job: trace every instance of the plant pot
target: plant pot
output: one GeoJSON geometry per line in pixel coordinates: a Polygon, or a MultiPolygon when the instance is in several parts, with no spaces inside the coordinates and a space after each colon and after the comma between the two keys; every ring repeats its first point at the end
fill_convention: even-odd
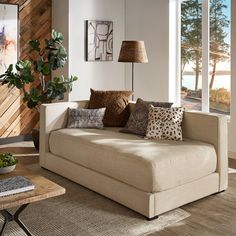
{"type": "Polygon", "coordinates": [[[39,150],[39,129],[33,129],[32,132],[32,137],[34,145],[37,150],[39,150]]]}
{"type": "Polygon", "coordinates": [[[11,172],[15,169],[16,165],[16,164],[11,166],[0,168],[0,174],[6,174],[11,172]]]}

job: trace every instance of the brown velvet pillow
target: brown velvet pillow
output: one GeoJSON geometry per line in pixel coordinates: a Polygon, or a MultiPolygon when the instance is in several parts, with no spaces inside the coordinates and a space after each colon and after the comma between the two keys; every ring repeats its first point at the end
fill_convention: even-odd
{"type": "Polygon", "coordinates": [[[105,106],[106,110],[105,115],[103,120],[104,126],[116,127],[115,126],[121,127],[125,126],[126,123],[129,117],[128,103],[131,95],[132,95],[132,91],[98,91],[91,89],[91,94],[89,104],[89,109],[93,109],[104,108],[105,106]]]}
{"type": "Polygon", "coordinates": [[[135,106],[135,110],[132,112],[124,129],[121,130],[121,132],[128,133],[132,133],[141,135],[145,136],[147,128],[148,122],[149,105],[153,105],[155,107],[160,107],[169,108],[171,107],[173,103],[165,102],[159,102],[149,101],[145,101],[140,98],[138,98],[136,103],[135,106]]]}

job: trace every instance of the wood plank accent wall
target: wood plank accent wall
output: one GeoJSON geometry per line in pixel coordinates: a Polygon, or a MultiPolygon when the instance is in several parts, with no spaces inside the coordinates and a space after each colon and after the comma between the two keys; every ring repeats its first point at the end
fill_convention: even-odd
{"type": "MultiPolygon", "coordinates": [[[[22,100],[22,96],[17,89],[9,89],[5,86],[0,86],[0,138],[4,138],[22,135],[30,134],[32,129],[38,125],[39,119],[39,115],[37,111],[28,109],[22,100]]],[[[51,0],[0,0],[0,3],[13,3],[19,5],[20,31],[20,59],[27,59],[27,42],[31,39],[40,39],[49,38],[51,33],[51,15],[52,5],[51,0]]]]}

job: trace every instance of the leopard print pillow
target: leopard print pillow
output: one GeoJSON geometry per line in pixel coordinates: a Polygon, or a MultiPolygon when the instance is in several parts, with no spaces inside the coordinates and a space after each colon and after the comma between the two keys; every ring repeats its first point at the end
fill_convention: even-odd
{"type": "Polygon", "coordinates": [[[182,135],[182,130],[181,126],[183,118],[184,108],[177,108],[179,107],[169,108],[155,107],[151,105],[149,107],[149,111],[148,124],[146,134],[146,138],[151,139],[167,139],[171,140],[182,141],[183,140],[182,135]]]}

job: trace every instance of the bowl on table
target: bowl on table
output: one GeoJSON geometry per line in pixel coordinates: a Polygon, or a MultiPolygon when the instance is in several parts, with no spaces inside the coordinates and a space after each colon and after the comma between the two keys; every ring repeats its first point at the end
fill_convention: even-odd
{"type": "Polygon", "coordinates": [[[17,160],[13,155],[12,153],[1,153],[0,156],[0,174],[6,174],[12,172],[15,168],[18,161],[17,160]]]}

